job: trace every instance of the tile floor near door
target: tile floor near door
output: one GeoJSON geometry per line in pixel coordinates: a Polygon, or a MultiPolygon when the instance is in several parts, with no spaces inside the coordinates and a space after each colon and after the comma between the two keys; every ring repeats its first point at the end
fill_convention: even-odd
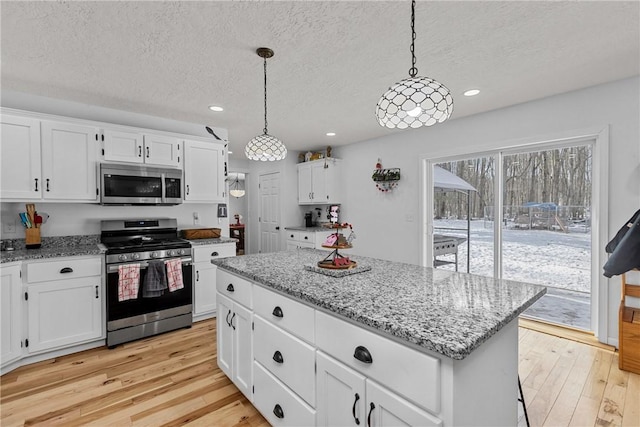
{"type": "MultiPolygon", "coordinates": [[[[221,371],[216,364],[216,320],[212,319],[196,323],[193,328],[180,330],[118,346],[113,351],[103,347],[22,367],[0,377],[0,426],[5,427],[30,425],[107,426],[149,425],[158,426],[232,426],[255,427],[269,426],[265,420],[221,371]]],[[[532,426],[640,426],[640,375],[622,371],[617,368],[618,353],[520,327],[519,332],[519,372],[532,426]]],[[[523,417],[518,425],[525,425],[523,417]]]]}

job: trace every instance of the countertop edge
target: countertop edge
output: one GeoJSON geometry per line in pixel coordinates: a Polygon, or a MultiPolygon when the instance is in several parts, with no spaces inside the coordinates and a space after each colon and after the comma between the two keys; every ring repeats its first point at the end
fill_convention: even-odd
{"type": "Polygon", "coordinates": [[[221,268],[270,289],[293,298],[297,301],[310,306],[333,314],[342,319],[358,324],[379,334],[397,341],[408,343],[413,347],[430,351],[455,360],[463,360],[504,327],[515,319],[523,312],[546,293],[546,288],[542,287],[543,289],[515,310],[504,317],[482,335],[467,345],[456,348],[450,347],[446,348],[438,346],[426,339],[418,340],[411,340],[399,334],[395,334],[389,331],[396,329],[391,325],[380,325],[373,322],[368,322],[356,313],[346,313],[344,309],[333,307],[325,301],[318,301],[309,295],[303,295],[298,292],[292,292],[288,289],[225,264],[223,259],[213,260],[211,262],[221,268]]]}

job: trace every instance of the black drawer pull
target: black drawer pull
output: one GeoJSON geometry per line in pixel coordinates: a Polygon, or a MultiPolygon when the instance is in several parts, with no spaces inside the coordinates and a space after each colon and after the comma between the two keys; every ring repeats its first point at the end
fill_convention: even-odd
{"type": "Polygon", "coordinates": [[[233,284],[229,284],[226,289],[229,292],[234,292],[234,288],[233,284]]]}
{"type": "Polygon", "coordinates": [[[62,268],[60,271],[61,274],[70,273],[74,272],[72,271],[74,270],[70,267],[64,267],[66,268],[62,268]]]}
{"type": "Polygon", "coordinates": [[[235,325],[233,323],[233,319],[235,318],[236,314],[234,311],[233,315],[230,320],[230,324],[234,331],[236,329],[235,325]]]}
{"type": "Polygon", "coordinates": [[[283,318],[283,313],[282,309],[278,306],[276,306],[273,310],[272,315],[279,318],[283,318]]]}
{"type": "Polygon", "coordinates": [[[368,427],[371,427],[371,417],[372,413],[375,408],[375,406],[373,402],[371,402],[370,405],[370,410],[367,419],[367,423],[368,427]]]}
{"type": "Polygon", "coordinates": [[[277,363],[281,364],[284,362],[283,357],[280,351],[275,351],[275,352],[273,356],[273,360],[277,363]]]}
{"type": "Polygon", "coordinates": [[[352,411],[353,417],[355,421],[356,425],[359,425],[360,423],[359,419],[356,416],[356,407],[358,400],[359,402],[360,397],[358,393],[355,393],[355,399],[353,405],[352,411]]]}
{"type": "Polygon", "coordinates": [[[219,256],[219,253],[218,252],[214,252],[210,255],[213,257],[215,257],[219,256]]]}
{"type": "Polygon", "coordinates": [[[284,413],[282,407],[278,404],[276,404],[273,410],[274,415],[278,418],[283,419],[284,417],[284,413]]]}
{"type": "Polygon", "coordinates": [[[227,315],[226,318],[226,322],[230,328],[231,324],[229,321],[229,317],[231,314],[231,310],[229,310],[227,315]]]}
{"type": "Polygon", "coordinates": [[[354,353],[354,358],[364,363],[371,364],[372,362],[372,358],[371,354],[367,348],[363,346],[357,346],[354,353]]]}

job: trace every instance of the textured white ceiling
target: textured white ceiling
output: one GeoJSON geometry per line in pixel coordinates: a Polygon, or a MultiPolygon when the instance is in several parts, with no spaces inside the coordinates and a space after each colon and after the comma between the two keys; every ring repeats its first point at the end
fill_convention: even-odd
{"type": "MultiPolygon", "coordinates": [[[[378,97],[392,84],[408,76],[410,65],[409,1],[290,1],[112,2],[0,2],[1,21],[1,84],[6,89],[229,129],[231,148],[239,155],[247,141],[263,131],[263,61],[255,53],[256,47],[267,46],[276,52],[268,62],[269,132],[283,141],[290,150],[304,150],[359,141],[399,131],[382,129],[373,116],[378,97]],[[225,107],[224,113],[211,113],[206,107],[212,103],[225,107]],[[329,130],[338,133],[335,137],[324,136],[329,130]]],[[[454,96],[453,119],[597,84],[640,74],[640,2],[500,2],[418,2],[416,12],[418,73],[437,79],[450,88],[454,96]],[[461,95],[468,88],[479,88],[482,94],[471,99],[461,95]]]]}

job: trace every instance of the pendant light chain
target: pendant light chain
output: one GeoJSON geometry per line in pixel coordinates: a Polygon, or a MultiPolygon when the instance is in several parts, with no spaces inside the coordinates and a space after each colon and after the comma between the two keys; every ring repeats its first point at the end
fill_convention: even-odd
{"type": "Polygon", "coordinates": [[[264,123],[265,123],[263,131],[265,135],[268,134],[267,125],[267,71],[267,59],[268,58],[264,57],[264,123]]]}
{"type": "Polygon", "coordinates": [[[412,57],[412,66],[409,71],[410,78],[415,78],[418,72],[416,67],[415,44],[416,37],[415,24],[415,0],[412,0],[411,18],[411,22],[412,40],[410,49],[412,57]]]}

